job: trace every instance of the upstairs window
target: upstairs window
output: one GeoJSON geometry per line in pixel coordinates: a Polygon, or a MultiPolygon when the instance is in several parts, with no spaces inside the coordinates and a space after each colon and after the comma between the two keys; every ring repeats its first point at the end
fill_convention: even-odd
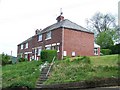
{"type": "Polygon", "coordinates": [[[25,44],[25,49],[29,48],[28,47],[28,43],[25,44]]]}
{"type": "Polygon", "coordinates": [[[51,31],[47,33],[46,34],[46,40],[51,39],[51,31]]]}
{"type": "Polygon", "coordinates": [[[23,44],[21,44],[21,49],[23,49],[23,44]]]}
{"type": "Polygon", "coordinates": [[[42,35],[41,33],[38,37],[38,41],[42,41],[42,35]]]}

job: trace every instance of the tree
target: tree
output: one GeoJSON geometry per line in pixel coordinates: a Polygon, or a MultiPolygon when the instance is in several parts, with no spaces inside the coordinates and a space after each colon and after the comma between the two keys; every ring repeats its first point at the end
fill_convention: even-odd
{"type": "Polygon", "coordinates": [[[9,57],[6,53],[6,56],[3,52],[2,55],[2,65],[11,64],[12,64],[12,61],[10,59],[10,55],[9,57]]]}
{"type": "Polygon", "coordinates": [[[112,39],[114,34],[114,32],[112,31],[104,31],[100,33],[99,33],[97,37],[96,38],[96,43],[100,45],[101,47],[102,48],[106,48],[104,49],[109,48],[114,45],[114,43],[112,39]],[[110,33],[111,33],[111,34],[110,35],[110,33]],[[112,35],[112,33],[113,33],[113,34],[112,35]]]}
{"type": "Polygon", "coordinates": [[[113,15],[109,14],[105,14],[105,15],[99,12],[100,13],[96,13],[91,19],[87,20],[87,23],[88,27],[87,25],[88,29],[90,29],[96,33],[98,34],[104,31],[106,31],[110,29],[111,27],[115,27],[116,26],[115,21],[115,17],[113,15]]]}

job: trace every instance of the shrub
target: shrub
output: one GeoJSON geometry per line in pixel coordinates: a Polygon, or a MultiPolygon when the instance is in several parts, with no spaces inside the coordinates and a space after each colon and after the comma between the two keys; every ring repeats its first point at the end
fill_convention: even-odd
{"type": "Polygon", "coordinates": [[[113,54],[120,54],[120,50],[119,47],[120,49],[120,44],[118,44],[110,47],[112,55],[113,54]]]}
{"type": "Polygon", "coordinates": [[[64,55],[63,60],[70,60],[70,57],[69,56],[65,56],[64,55]]]}
{"type": "Polygon", "coordinates": [[[41,58],[42,62],[49,61],[47,62],[52,62],[53,58],[55,57],[57,60],[57,51],[55,50],[45,50],[41,51],[41,58]]]}
{"type": "Polygon", "coordinates": [[[18,58],[18,61],[21,62],[28,61],[26,58],[18,58]]]}
{"type": "Polygon", "coordinates": [[[11,64],[12,64],[12,62],[10,58],[10,55],[9,57],[6,53],[6,56],[3,52],[2,57],[2,65],[11,64]]]}
{"type": "Polygon", "coordinates": [[[111,54],[111,50],[109,49],[101,49],[101,53],[104,55],[110,55],[111,54]]]}
{"type": "Polygon", "coordinates": [[[30,88],[31,88],[31,84],[29,83],[25,83],[24,81],[22,82],[16,82],[9,86],[8,88],[25,88],[23,89],[27,88],[25,89],[30,88]]]}
{"type": "Polygon", "coordinates": [[[85,56],[81,57],[76,57],[73,61],[77,63],[81,62],[82,63],[90,64],[91,62],[89,57],[85,56]]]}
{"type": "Polygon", "coordinates": [[[85,56],[84,55],[81,59],[83,63],[90,64],[91,62],[89,57],[85,56]]]}

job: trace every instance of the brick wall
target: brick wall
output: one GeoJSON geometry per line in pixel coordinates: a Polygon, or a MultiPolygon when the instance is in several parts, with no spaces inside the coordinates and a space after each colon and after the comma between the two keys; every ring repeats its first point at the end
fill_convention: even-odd
{"type": "MultiPolygon", "coordinates": [[[[32,52],[32,48],[34,48],[42,46],[42,49],[45,49],[45,45],[53,44],[56,43],[56,44],[59,43],[61,44],[59,46],[60,52],[58,52],[58,58],[61,59],[61,54],[62,56],[61,52],[62,48],[62,30],[63,29],[59,28],[55,30],[50,31],[52,32],[51,35],[51,39],[47,40],[45,40],[46,38],[46,33],[43,33],[42,36],[42,41],[38,41],[38,35],[34,35],[32,38],[32,40],[28,41],[28,47],[29,48],[25,49],[25,45],[27,43],[23,43],[24,47],[23,46],[24,49],[21,49],[21,45],[18,45],[18,48],[17,53],[20,54],[18,53],[32,52]]],[[[28,54],[31,56],[32,56],[32,54],[28,54]]],[[[24,55],[23,56],[24,58],[24,55]]]]}
{"type": "Polygon", "coordinates": [[[94,34],[90,33],[89,33],[78,31],[65,29],[64,32],[64,51],[67,51],[67,56],[72,56],[72,52],[75,52],[76,56],[80,55],[81,56],[93,56],[94,54],[94,34]]]}

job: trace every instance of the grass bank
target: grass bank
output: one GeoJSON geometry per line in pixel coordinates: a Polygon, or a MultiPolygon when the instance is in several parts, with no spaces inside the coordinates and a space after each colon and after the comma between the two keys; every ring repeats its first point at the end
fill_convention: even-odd
{"type": "Polygon", "coordinates": [[[118,72],[119,70],[117,62],[118,62],[118,55],[107,55],[107,56],[91,57],[90,58],[90,62],[91,62],[90,64],[81,62],[80,60],[74,58],[70,59],[63,60],[59,61],[56,61],[50,74],[50,75],[49,79],[43,84],[54,84],[61,83],[74,82],[78,81],[91,80],[103,78],[118,77],[118,72]]]}
{"type": "Polygon", "coordinates": [[[2,67],[2,88],[4,88],[14,86],[27,86],[31,88],[34,88],[36,83],[36,81],[38,78],[40,74],[39,66],[41,63],[41,61],[33,61],[29,62],[23,62],[12,65],[7,65],[2,67]]]}

